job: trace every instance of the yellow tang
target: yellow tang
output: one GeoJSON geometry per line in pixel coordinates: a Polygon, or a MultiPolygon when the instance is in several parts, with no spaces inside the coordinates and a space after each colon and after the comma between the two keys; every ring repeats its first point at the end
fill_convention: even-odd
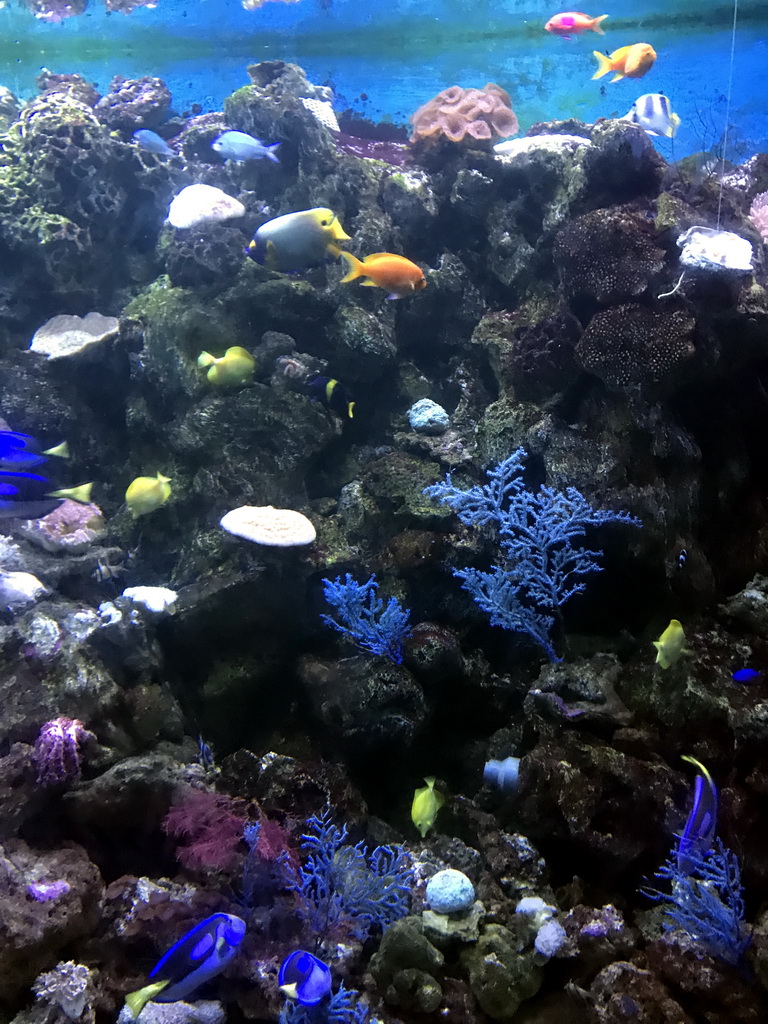
{"type": "Polygon", "coordinates": [[[255,367],[255,360],[249,351],[240,346],[234,346],[227,349],[223,356],[218,358],[207,352],[202,352],[197,361],[198,368],[207,369],[207,378],[210,383],[219,386],[235,386],[247,383],[253,375],[255,367]]]}
{"type": "Polygon", "coordinates": [[[663,669],[667,669],[678,661],[682,656],[691,653],[685,646],[685,636],[683,628],[679,620],[672,619],[657,641],[652,642],[657,651],[656,662],[663,669]]]}
{"type": "Polygon", "coordinates": [[[126,491],[125,500],[132,514],[137,517],[153,511],[165,503],[168,499],[171,493],[170,479],[158,472],[156,478],[144,476],[135,478],[126,491]]]}
{"type": "Polygon", "coordinates": [[[412,804],[411,813],[412,820],[423,839],[433,826],[438,812],[445,802],[444,795],[434,790],[435,777],[425,777],[426,786],[415,791],[412,804]]]}

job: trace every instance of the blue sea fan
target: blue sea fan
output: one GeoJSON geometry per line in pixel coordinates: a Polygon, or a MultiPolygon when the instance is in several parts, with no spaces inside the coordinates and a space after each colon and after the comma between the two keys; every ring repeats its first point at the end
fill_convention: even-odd
{"type": "Polygon", "coordinates": [[[338,620],[328,615],[320,616],[326,624],[348,636],[364,649],[374,654],[386,656],[398,665],[402,662],[404,641],[410,634],[409,620],[410,612],[402,607],[395,597],[391,597],[385,606],[383,600],[378,597],[378,582],[373,574],[366,583],[360,584],[347,573],[344,582],[338,576],[335,581],[323,579],[325,599],[337,612],[338,620]]]}
{"type": "Polygon", "coordinates": [[[335,925],[345,925],[356,938],[365,938],[374,926],[382,928],[407,914],[412,879],[410,861],[403,849],[396,846],[379,846],[367,857],[364,843],[344,846],[348,831],[331,823],[330,810],[326,808],[320,815],[311,817],[308,822],[309,830],[303,837],[302,847],[308,854],[305,864],[300,870],[298,887],[309,909],[310,924],[317,933],[324,934],[335,925]]]}
{"type": "Polygon", "coordinates": [[[573,545],[584,537],[587,528],[614,522],[640,526],[640,521],[627,513],[594,509],[577,489],[569,487],[562,493],[542,485],[537,491],[527,490],[522,477],[525,450],[520,448],[488,472],[488,484],[463,490],[453,485],[450,474],[443,481],[426,488],[423,493],[450,506],[465,525],[476,527],[496,525],[503,559],[488,572],[472,568],[454,570],[454,574],[482,609],[489,614],[491,624],[526,634],[544,650],[551,661],[559,661],[550,635],[562,605],[587,587],[582,577],[602,570],[598,560],[603,553],[573,545]]]}
{"type": "Polygon", "coordinates": [[[718,836],[711,849],[702,854],[693,847],[687,848],[683,862],[688,865],[685,874],[680,868],[679,840],[666,862],[658,871],[656,877],[671,880],[672,890],[669,895],[652,889],[644,893],[655,901],[664,901],[667,918],[664,925],[667,930],[681,929],[711,954],[727,963],[735,965],[741,960],[751,940],[744,922],[744,905],[738,860],[735,854],[726,848],[718,836]]]}

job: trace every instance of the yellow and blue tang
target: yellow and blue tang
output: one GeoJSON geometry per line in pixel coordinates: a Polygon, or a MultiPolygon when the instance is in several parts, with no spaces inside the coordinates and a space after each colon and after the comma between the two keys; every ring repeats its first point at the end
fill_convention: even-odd
{"type": "Polygon", "coordinates": [[[339,257],[341,250],[336,242],[348,240],[350,236],[345,233],[335,213],[328,208],[323,207],[286,214],[268,221],[257,230],[246,251],[247,255],[270,270],[281,272],[300,271],[322,264],[329,255],[339,257]]]}

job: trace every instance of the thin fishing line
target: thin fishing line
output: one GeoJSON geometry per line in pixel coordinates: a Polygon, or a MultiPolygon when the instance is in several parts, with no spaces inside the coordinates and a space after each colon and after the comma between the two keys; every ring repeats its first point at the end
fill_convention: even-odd
{"type": "Polygon", "coordinates": [[[723,192],[723,180],[730,122],[730,113],[735,57],[735,50],[738,10],[738,0],[734,0],[729,74],[727,96],[725,129],[723,139],[723,145],[721,157],[720,186],[717,217],[717,228],[720,229],[723,192]]]}

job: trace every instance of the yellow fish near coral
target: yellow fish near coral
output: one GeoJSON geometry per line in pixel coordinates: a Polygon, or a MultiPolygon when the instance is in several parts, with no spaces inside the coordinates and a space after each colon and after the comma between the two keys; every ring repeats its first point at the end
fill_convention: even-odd
{"type": "Polygon", "coordinates": [[[411,814],[412,820],[423,839],[429,830],[433,827],[437,814],[446,801],[443,795],[434,790],[435,777],[425,777],[426,786],[415,791],[412,804],[411,814]]]}
{"type": "Polygon", "coordinates": [[[156,477],[141,476],[134,479],[126,491],[125,500],[131,513],[136,517],[150,513],[164,504],[170,496],[171,492],[170,479],[158,472],[156,477]]]}
{"type": "Polygon", "coordinates": [[[675,664],[681,657],[691,652],[685,647],[685,636],[683,628],[679,620],[673,618],[667,627],[662,633],[659,640],[652,642],[657,651],[656,662],[662,669],[666,669],[675,664]]]}
{"type": "Polygon", "coordinates": [[[251,353],[241,346],[234,346],[227,349],[224,355],[218,358],[207,352],[202,352],[197,361],[197,365],[202,369],[207,369],[207,378],[209,382],[217,386],[235,386],[247,383],[253,375],[255,367],[255,361],[251,353]]]}
{"type": "Polygon", "coordinates": [[[615,82],[624,78],[639,78],[644,76],[651,68],[655,62],[657,55],[654,49],[648,43],[637,43],[632,45],[621,47],[608,56],[597,51],[592,51],[599,64],[598,69],[591,78],[595,80],[612,71],[614,75],[610,82],[615,82]]]}

